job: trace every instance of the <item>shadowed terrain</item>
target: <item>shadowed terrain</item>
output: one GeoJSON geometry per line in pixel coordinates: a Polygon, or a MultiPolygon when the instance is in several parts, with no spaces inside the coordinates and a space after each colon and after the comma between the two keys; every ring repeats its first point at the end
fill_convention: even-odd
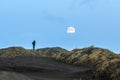
{"type": "Polygon", "coordinates": [[[91,46],[89,47],[88,47],[80,49],[74,49],[71,51],[69,51],[59,47],[45,48],[43,48],[35,50],[31,50],[25,49],[21,47],[12,47],[1,49],[0,50],[0,80],[92,80],[90,79],[95,80],[120,80],[120,76],[119,78],[120,72],[120,55],[116,54],[109,50],[91,46]]]}

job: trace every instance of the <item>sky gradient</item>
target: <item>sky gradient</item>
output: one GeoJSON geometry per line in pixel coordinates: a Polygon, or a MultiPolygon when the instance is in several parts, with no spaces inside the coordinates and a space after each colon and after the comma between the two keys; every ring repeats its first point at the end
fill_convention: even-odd
{"type": "Polygon", "coordinates": [[[31,49],[32,48],[32,44],[31,44],[34,39],[37,43],[36,47],[38,48],[49,47],[53,47],[57,46],[62,47],[68,49],[87,47],[88,46],[93,45],[97,47],[101,47],[109,49],[115,52],[120,52],[120,44],[119,46],[120,40],[120,36],[119,38],[120,32],[120,0],[0,0],[0,48],[3,48],[11,46],[20,46],[31,49]],[[67,29],[70,25],[71,26],[75,27],[76,31],[74,34],[69,34],[67,33],[67,29]]]}

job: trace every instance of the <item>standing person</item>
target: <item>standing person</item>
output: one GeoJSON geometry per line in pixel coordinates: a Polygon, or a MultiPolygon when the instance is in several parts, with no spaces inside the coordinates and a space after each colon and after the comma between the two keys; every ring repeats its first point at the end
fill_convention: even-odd
{"type": "Polygon", "coordinates": [[[33,46],[33,50],[35,50],[36,41],[34,40],[32,43],[33,46]]]}

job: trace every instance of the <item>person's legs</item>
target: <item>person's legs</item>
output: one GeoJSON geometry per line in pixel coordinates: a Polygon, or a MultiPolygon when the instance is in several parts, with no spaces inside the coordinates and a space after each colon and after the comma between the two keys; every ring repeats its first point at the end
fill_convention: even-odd
{"type": "Polygon", "coordinates": [[[35,50],[35,45],[33,45],[33,50],[35,50]]]}

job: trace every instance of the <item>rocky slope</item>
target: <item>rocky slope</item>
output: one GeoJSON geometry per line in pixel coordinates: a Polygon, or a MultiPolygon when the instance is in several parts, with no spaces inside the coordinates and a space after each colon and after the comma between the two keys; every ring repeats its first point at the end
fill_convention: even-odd
{"type": "Polygon", "coordinates": [[[3,57],[10,57],[23,56],[39,56],[52,57],[53,55],[57,55],[62,52],[66,52],[68,51],[64,49],[59,47],[55,47],[49,48],[50,47],[46,48],[43,48],[35,50],[23,49],[25,48],[19,47],[8,47],[10,48],[6,48],[0,49],[0,56],[3,57]]]}
{"type": "Polygon", "coordinates": [[[107,79],[111,80],[115,79],[120,80],[120,55],[114,53],[109,50],[95,47],[90,46],[90,47],[85,48],[81,49],[75,49],[66,53],[60,53],[59,55],[55,56],[53,56],[57,59],[55,60],[59,60],[69,64],[79,65],[83,65],[92,67],[96,68],[96,71],[92,74],[95,74],[92,76],[100,79],[101,78],[103,80],[107,80],[107,79]]]}
{"type": "Polygon", "coordinates": [[[35,54],[39,56],[43,56],[52,57],[58,55],[58,54],[63,52],[67,52],[67,50],[59,47],[53,47],[51,48],[47,47],[49,48],[44,48],[38,49],[35,51],[33,52],[37,53],[35,54]]]}
{"type": "MultiPolygon", "coordinates": [[[[4,65],[9,64],[9,68],[11,64],[14,65],[15,65],[15,61],[19,60],[18,61],[17,63],[19,66],[21,62],[19,61],[25,62],[27,62],[21,65],[27,65],[27,64],[32,65],[30,66],[34,67],[33,63],[34,65],[36,62],[40,62],[41,61],[37,58],[32,57],[35,56],[40,57],[38,56],[46,57],[50,58],[50,57],[55,60],[68,64],[72,65],[83,66],[88,69],[89,68],[91,68],[91,70],[87,70],[89,71],[83,73],[79,72],[75,72],[71,74],[77,76],[77,77],[82,75],[84,74],[85,76],[82,76],[85,78],[86,76],[89,77],[89,79],[92,78],[92,80],[110,80],[120,80],[120,55],[116,54],[113,52],[107,49],[100,48],[92,46],[88,47],[80,49],[73,49],[72,51],[68,51],[64,49],[59,47],[47,48],[38,49],[33,51],[34,50],[23,49],[25,48],[19,47],[11,47],[3,49],[0,49],[0,64],[4,65]],[[27,59],[32,60],[34,60],[35,61],[31,64],[30,63],[30,62],[26,60],[27,59]],[[6,61],[8,58],[8,56],[10,60],[7,62],[4,61],[3,58],[7,58],[6,61]],[[16,57],[13,59],[11,59],[11,57],[16,57]],[[24,56],[26,59],[24,59],[23,60],[24,56]],[[21,59],[20,57],[21,55],[22,57],[21,59]],[[12,60],[12,62],[8,62],[12,60]],[[20,58],[20,60],[18,59],[20,58]],[[30,58],[27,58],[28,57],[30,58]]],[[[46,66],[48,64],[47,62],[46,66]]],[[[46,60],[48,60],[47,58],[46,60]]],[[[59,65],[61,65],[60,63],[59,65]]]]}
{"type": "Polygon", "coordinates": [[[8,47],[10,48],[6,48],[0,49],[0,56],[3,57],[11,57],[22,56],[26,56],[35,55],[33,53],[28,50],[25,49],[21,47],[8,47]]]}

